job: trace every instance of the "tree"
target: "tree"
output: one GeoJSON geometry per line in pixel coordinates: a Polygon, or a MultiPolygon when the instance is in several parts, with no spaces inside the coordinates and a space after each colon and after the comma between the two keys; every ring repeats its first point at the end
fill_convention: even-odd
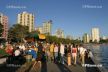
{"type": "Polygon", "coordinates": [[[46,37],[46,41],[49,42],[53,42],[58,43],[56,44],[63,43],[68,44],[73,42],[73,40],[63,38],[59,38],[55,36],[53,36],[47,35],[46,37]]]}
{"type": "Polygon", "coordinates": [[[2,36],[3,30],[3,26],[0,22],[0,38],[2,36]]]}
{"type": "Polygon", "coordinates": [[[100,42],[98,42],[102,44],[103,43],[108,43],[108,39],[100,39],[100,42]]]}
{"type": "Polygon", "coordinates": [[[19,24],[14,24],[11,28],[10,26],[9,32],[9,36],[8,36],[10,40],[16,41],[14,42],[21,41],[22,43],[23,39],[23,37],[24,39],[26,35],[29,34],[29,30],[28,26],[23,26],[19,24]]]}

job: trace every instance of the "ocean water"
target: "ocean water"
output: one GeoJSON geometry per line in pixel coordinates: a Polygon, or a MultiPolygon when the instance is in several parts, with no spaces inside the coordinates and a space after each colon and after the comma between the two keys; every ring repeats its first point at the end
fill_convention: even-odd
{"type": "Polygon", "coordinates": [[[108,44],[104,44],[100,45],[89,45],[88,48],[91,49],[92,52],[96,61],[97,61],[101,64],[102,64],[103,67],[108,70],[108,44]]]}

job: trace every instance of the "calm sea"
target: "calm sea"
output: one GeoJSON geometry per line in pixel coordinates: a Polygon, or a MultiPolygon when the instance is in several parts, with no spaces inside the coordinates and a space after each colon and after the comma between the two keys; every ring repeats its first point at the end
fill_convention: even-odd
{"type": "Polygon", "coordinates": [[[90,48],[92,50],[95,60],[99,62],[99,63],[103,65],[104,68],[108,69],[108,44],[104,44],[100,45],[89,45],[88,48],[90,48]]]}

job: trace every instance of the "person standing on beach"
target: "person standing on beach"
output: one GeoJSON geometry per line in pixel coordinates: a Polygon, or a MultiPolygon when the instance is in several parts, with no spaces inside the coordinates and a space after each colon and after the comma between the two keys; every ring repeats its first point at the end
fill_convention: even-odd
{"type": "Polygon", "coordinates": [[[64,47],[65,49],[64,44],[61,43],[60,47],[60,51],[61,59],[61,63],[64,64],[64,47]]]}
{"type": "Polygon", "coordinates": [[[81,64],[85,64],[85,53],[86,49],[82,46],[84,45],[80,45],[79,49],[81,61],[81,64]]]}
{"type": "Polygon", "coordinates": [[[74,65],[76,65],[77,57],[77,50],[76,45],[73,45],[73,47],[71,51],[72,53],[72,57],[74,61],[74,65]]]}
{"type": "Polygon", "coordinates": [[[54,61],[54,44],[53,42],[50,46],[50,60],[53,61],[54,61]]]}
{"type": "Polygon", "coordinates": [[[38,46],[37,49],[38,47],[38,53],[37,51],[38,58],[37,59],[38,61],[42,61],[43,51],[43,46],[40,42],[38,46]]]}
{"type": "Polygon", "coordinates": [[[46,60],[49,61],[50,59],[50,44],[48,43],[46,43],[45,53],[46,55],[46,60]]]}
{"type": "Polygon", "coordinates": [[[55,44],[54,49],[54,62],[57,62],[58,54],[58,44],[55,44]]]}

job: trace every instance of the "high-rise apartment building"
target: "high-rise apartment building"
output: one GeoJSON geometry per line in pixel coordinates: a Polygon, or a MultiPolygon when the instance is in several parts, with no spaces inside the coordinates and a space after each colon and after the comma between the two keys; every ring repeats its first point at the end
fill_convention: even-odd
{"type": "Polygon", "coordinates": [[[83,36],[83,42],[85,43],[89,43],[90,41],[90,37],[86,32],[83,36]]]}
{"type": "Polygon", "coordinates": [[[5,38],[7,41],[8,33],[8,17],[4,15],[1,13],[0,14],[0,22],[3,26],[3,29],[2,38],[5,38]]]}
{"type": "Polygon", "coordinates": [[[92,38],[92,42],[99,42],[100,40],[99,32],[99,28],[92,28],[92,36],[91,34],[92,38]]]}
{"type": "Polygon", "coordinates": [[[52,25],[52,21],[50,20],[51,21],[44,22],[43,25],[43,33],[46,34],[51,34],[52,25]]]}
{"type": "Polygon", "coordinates": [[[43,31],[43,27],[41,25],[40,27],[36,27],[36,30],[40,32],[42,35],[43,31]]]}
{"type": "Polygon", "coordinates": [[[56,33],[55,35],[59,38],[64,38],[64,31],[60,29],[58,29],[57,28],[56,33]]]}
{"type": "Polygon", "coordinates": [[[34,15],[26,12],[25,12],[18,14],[18,24],[20,24],[24,26],[28,26],[29,28],[29,32],[35,31],[34,30],[34,15]]]}

